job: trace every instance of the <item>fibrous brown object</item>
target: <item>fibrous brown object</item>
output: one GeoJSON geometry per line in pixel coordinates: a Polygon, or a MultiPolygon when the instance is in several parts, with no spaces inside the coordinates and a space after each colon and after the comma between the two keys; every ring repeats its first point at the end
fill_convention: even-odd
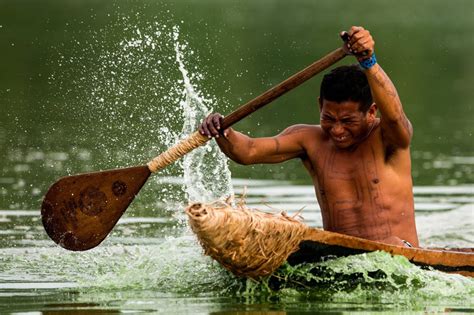
{"type": "Polygon", "coordinates": [[[236,275],[254,278],[254,279],[271,274],[286,260],[288,256],[299,249],[299,244],[309,227],[284,213],[277,215],[250,209],[241,204],[234,208],[225,203],[215,203],[209,204],[195,203],[188,206],[185,210],[188,216],[190,225],[196,235],[206,254],[215,259],[227,269],[236,275]]]}

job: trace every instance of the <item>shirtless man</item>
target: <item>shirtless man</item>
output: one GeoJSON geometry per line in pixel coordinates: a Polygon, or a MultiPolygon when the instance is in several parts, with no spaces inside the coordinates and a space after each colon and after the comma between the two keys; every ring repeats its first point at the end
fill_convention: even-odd
{"type": "Polygon", "coordinates": [[[412,127],[403,110],[402,105],[394,85],[375,59],[374,48],[375,43],[370,33],[362,27],[352,27],[348,32],[349,38],[347,45],[361,65],[345,66],[334,69],[323,77],[319,99],[320,125],[293,125],[274,137],[251,138],[232,129],[220,130],[223,116],[217,113],[209,115],[202,123],[199,129],[202,134],[215,138],[222,151],[235,162],[246,165],[260,163],[277,163],[296,158],[300,158],[312,179],[322,214],[324,230],[336,232],[386,243],[404,246],[418,246],[414,214],[414,202],[412,189],[411,162],[409,146],[412,138],[412,127]]]}

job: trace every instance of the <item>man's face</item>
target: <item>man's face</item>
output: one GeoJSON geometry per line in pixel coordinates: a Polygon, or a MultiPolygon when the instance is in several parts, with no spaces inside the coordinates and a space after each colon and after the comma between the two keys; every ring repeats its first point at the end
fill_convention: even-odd
{"type": "Polygon", "coordinates": [[[349,149],[359,144],[365,140],[374,121],[376,116],[376,106],[374,103],[366,113],[359,111],[359,102],[348,101],[344,101],[340,103],[326,100],[320,100],[320,123],[323,130],[330,138],[338,149],[349,149]]]}

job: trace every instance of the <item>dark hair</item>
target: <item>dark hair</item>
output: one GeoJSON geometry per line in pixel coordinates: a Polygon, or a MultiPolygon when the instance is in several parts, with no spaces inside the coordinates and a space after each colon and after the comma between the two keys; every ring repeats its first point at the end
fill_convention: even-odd
{"type": "Polygon", "coordinates": [[[349,101],[360,102],[359,110],[364,113],[369,109],[373,101],[370,89],[366,75],[358,65],[349,65],[347,66],[341,66],[332,70],[323,77],[320,89],[320,95],[321,101],[325,99],[325,100],[337,102],[349,101]]]}

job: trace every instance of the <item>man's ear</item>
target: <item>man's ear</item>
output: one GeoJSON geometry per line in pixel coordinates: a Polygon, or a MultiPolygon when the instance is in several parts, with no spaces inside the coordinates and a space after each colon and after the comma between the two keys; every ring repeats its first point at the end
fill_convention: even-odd
{"type": "Polygon", "coordinates": [[[319,109],[321,114],[322,108],[322,102],[321,97],[318,97],[319,109]]]}
{"type": "Polygon", "coordinates": [[[377,114],[377,110],[378,108],[375,102],[373,103],[372,103],[367,112],[367,118],[370,123],[371,123],[376,120],[377,114]]]}

